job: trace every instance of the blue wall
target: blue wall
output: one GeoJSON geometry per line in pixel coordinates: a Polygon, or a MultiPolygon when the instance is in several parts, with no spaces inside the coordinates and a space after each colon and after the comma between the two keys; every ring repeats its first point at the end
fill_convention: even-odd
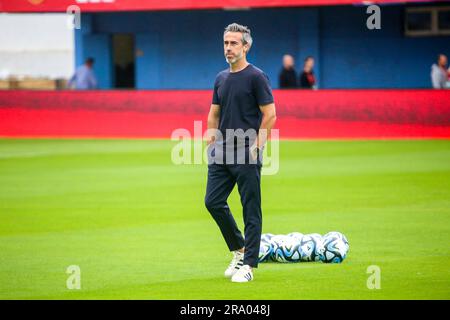
{"type": "Polygon", "coordinates": [[[403,23],[404,7],[398,6],[389,6],[381,8],[381,30],[368,30],[365,26],[367,15],[362,14],[366,7],[345,8],[347,7],[325,8],[321,9],[321,39],[320,43],[321,53],[322,86],[332,88],[431,88],[430,75],[431,66],[435,61],[439,52],[450,54],[450,37],[405,37],[403,33],[403,23]]]}
{"type": "Polygon", "coordinates": [[[224,11],[218,10],[109,13],[83,14],[82,19],[82,29],[76,31],[76,61],[78,65],[88,56],[94,56],[96,60],[95,70],[102,88],[110,88],[113,82],[111,46],[111,33],[134,33],[137,47],[144,54],[136,58],[136,84],[138,89],[211,89],[216,73],[228,67],[223,57],[222,40],[223,28],[232,21],[247,25],[251,28],[254,39],[254,44],[248,57],[249,61],[262,69],[268,74],[274,88],[278,88],[278,77],[283,53],[291,53],[296,59],[299,72],[305,56],[312,55],[317,58],[315,70],[321,88],[409,88],[430,87],[429,73],[431,65],[439,52],[450,54],[450,37],[407,38],[403,34],[404,6],[382,6],[381,30],[367,30],[365,7],[337,6],[339,7],[263,9],[244,11],[224,11]]]}

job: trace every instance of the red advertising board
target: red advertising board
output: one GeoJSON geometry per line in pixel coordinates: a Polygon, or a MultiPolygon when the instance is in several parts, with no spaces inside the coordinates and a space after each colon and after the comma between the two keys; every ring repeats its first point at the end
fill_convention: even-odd
{"type": "Polygon", "coordinates": [[[81,11],[88,12],[111,11],[133,11],[156,10],[177,10],[200,9],[223,9],[277,7],[312,6],[366,4],[384,4],[395,3],[418,2],[428,2],[421,0],[377,0],[373,1],[353,0],[169,0],[165,1],[157,0],[0,0],[0,12],[65,12],[72,5],[77,5],[81,11]]]}
{"type": "MultiPolygon", "coordinates": [[[[116,91],[0,91],[0,136],[7,137],[82,137],[169,138],[175,129],[182,128],[194,133],[194,121],[201,121],[203,130],[206,130],[206,120],[211,100],[212,92],[208,90],[116,91]]],[[[277,111],[277,127],[281,139],[314,138],[312,139],[367,138],[375,139],[384,138],[396,139],[413,138],[439,138],[450,139],[450,90],[321,90],[317,91],[293,90],[273,90],[277,111]]]]}

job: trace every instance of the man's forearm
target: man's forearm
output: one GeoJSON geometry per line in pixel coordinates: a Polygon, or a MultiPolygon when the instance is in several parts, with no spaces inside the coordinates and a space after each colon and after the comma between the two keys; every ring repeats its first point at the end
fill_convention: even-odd
{"type": "Polygon", "coordinates": [[[212,112],[211,111],[208,115],[207,124],[207,142],[208,144],[212,143],[215,139],[217,131],[219,124],[219,116],[212,112]]]}
{"type": "Polygon", "coordinates": [[[274,115],[263,115],[262,121],[259,130],[257,142],[257,147],[261,149],[262,148],[263,148],[267,140],[270,135],[271,130],[273,127],[276,121],[276,116],[274,115]]]}
{"type": "Polygon", "coordinates": [[[214,116],[210,116],[212,115],[208,116],[207,127],[207,129],[217,129],[219,124],[219,118],[214,116]]]}

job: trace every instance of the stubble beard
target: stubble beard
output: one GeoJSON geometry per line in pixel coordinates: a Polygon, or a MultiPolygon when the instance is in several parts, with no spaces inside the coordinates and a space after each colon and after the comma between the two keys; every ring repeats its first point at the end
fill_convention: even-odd
{"type": "Polygon", "coordinates": [[[230,59],[226,57],[226,60],[228,64],[232,65],[234,64],[242,58],[243,54],[241,53],[238,54],[238,55],[231,59],[230,59]]]}

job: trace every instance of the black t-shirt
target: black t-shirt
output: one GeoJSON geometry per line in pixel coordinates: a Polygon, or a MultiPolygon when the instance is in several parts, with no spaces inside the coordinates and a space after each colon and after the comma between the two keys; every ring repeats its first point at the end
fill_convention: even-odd
{"type": "Polygon", "coordinates": [[[259,106],[269,104],[274,102],[268,77],[263,71],[249,63],[243,70],[236,72],[232,72],[228,69],[224,70],[218,74],[215,81],[212,102],[214,104],[220,105],[220,112],[219,129],[224,135],[226,129],[241,129],[245,131],[251,128],[257,131],[260,126],[262,115],[259,106]]]}
{"type": "MultiPolygon", "coordinates": [[[[251,64],[250,64],[242,70],[237,72],[230,72],[229,68],[218,74],[215,81],[212,103],[220,106],[219,130],[220,136],[216,136],[215,142],[210,148],[210,154],[209,163],[230,163],[241,164],[249,162],[249,148],[255,141],[258,133],[262,118],[262,113],[259,106],[266,105],[274,102],[268,77],[264,72],[251,64]]],[[[257,162],[261,165],[260,158],[257,162]]]]}

